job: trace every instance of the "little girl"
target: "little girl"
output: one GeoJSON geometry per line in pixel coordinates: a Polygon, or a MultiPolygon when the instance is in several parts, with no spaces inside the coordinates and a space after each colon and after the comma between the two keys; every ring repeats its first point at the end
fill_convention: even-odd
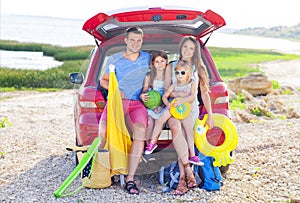
{"type": "MultiPolygon", "coordinates": [[[[199,112],[197,98],[197,93],[198,81],[192,78],[192,73],[193,75],[192,69],[192,65],[188,62],[183,60],[179,60],[174,69],[176,79],[172,85],[165,92],[162,99],[168,110],[172,107],[169,100],[169,97],[172,92],[184,92],[189,94],[185,97],[177,97],[172,105],[175,107],[186,102],[191,103],[191,112],[188,117],[180,121],[186,136],[187,143],[189,143],[189,157],[195,157],[194,142],[194,129],[193,131],[195,121],[195,117],[193,116],[193,112],[199,112]]],[[[157,142],[157,138],[162,128],[163,123],[164,123],[172,116],[169,110],[163,113],[156,123],[153,130],[153,134],[155,139],[150,140],[150,144],[154,144],[157,142]]],[[[199,165],[203,165],[203,163],[199,160],[192,163],[199,165]]]]}
{"type": "MultiPolygon", "coordinates": [[[[148,97],[147,92],[152,89],[158,91],[162,96],[164,93],[164,89],[165,71],[168,61],[168,57],[166,52],[162,51],[153,51],[150,63],[150,70],[147,74],[144,81],[144,86],[140,98],[143,102],[147,101],[148,97]]],[[[167,108],[164,108],[164,104],[162,104],[162,105],[153,110],[147,109],[148,115],[148,126],[146,130],[146,136],[147,144],[145,149],[145,154],[150,154],[157,148],[157,144],[150,141],[154,138],[151,137],[153,133],[152,132],[154,128],[154,125],[157,125],[157,121],[165,110],[167,108]]]]}

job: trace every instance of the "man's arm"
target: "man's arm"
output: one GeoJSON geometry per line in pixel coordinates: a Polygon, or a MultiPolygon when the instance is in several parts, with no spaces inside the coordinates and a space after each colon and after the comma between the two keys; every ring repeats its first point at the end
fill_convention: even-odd
{"type": "Polygon", "coordinates": [[[148,100],[148,96],[147,92],[149,87],[149,83],[150,77],[149,75],[145,75],[147,76],[145,77],[143,86],[142,93],[140,95],[140,99],[144,102],[148,100]]]}
{"type": "MultiPolygon", "coordinates": [[[[104,88],[108,90],[109,86],[109,75],[106,73],[104,73],[100,79],[100,85],[104,88]]],[[[128,99],[126,98],[124,93],[120,91],[121,100],[122,99],[128,99]]]]}
{"type": "Polygon", "coordinates": [[[106,73],[104,73],[100,79],[100,85],[104,88],[108,90],[109,84],[109,75],[106,73]]]}

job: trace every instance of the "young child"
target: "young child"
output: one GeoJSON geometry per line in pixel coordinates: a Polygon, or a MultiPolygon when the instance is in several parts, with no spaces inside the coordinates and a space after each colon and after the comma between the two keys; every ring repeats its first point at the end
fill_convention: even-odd
{"type": "MultiPolygon", "coordinates": [[[[152,89],[158,91],[162,96],[164,93],[164,87],[165,71],[168,61],[168,57],[166,52],[162,51],[153,51],[150,63],[150,70],[147,74],[144,81],[144,86],[140,98],[143,102],[147,101],[148,97],[147,92],[152,89]]],[[[157,121],[160,117],[166,108],[164,108],[165,104],[162,104],[162,105],[153,110],[149,109],[147,109],[148,115],[148,126],[146,130],[146,136],[147,144],[145,148],[145,154],[150,154],[157,148],[157,144],[155,143],[151,143],[154,126],[157,125],[157,121]]]]}
{"type": "MultiPolygon", "coordinates": [[[[187,102],[191,103],[191,112],[197,111],[198,113],[197,91],[198,81],[192,78],[192,65],[188,62],[183,60],[179,60],[174,70],[176,79],[172,85],[164,93],[162,99],[167,108],[168,109],[172,107],[169,100],[169,97],[172,92],[183,92],[188,93],[186,97],[177,97],[172,105],[176,107],[181,104],[187,102]]],[[[195,157],[194,142],[194,129],[195,117],[190,113],[188,117],[180,121],[186,136],[186,138],[189,148],[189,157],[195,157]]],[[[172,116],[168,110],[166,110],[157,121],[154,127],[153,132],[153,139],[151,139],[150,144],[156,144],[158,136],[162,128],[163,123],[164,123],[172,116]]],[[[194,164],[199,165],[204,165],[199,159],[193,161],[194,164]]]]}

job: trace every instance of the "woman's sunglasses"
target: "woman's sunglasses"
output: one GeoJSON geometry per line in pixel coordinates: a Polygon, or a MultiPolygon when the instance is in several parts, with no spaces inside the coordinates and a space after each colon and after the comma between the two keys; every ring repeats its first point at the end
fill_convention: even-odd
{"type": "Polygon", "coordinates": [[[180,75],[178,74],[185,75],[186,73],[186,71],[175,71],[175,75],[180,75]]]}

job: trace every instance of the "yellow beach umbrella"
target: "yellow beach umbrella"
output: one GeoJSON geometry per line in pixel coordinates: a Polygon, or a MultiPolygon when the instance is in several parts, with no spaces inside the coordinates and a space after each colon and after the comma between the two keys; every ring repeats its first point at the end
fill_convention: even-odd
{"type": "Polygon", "coordinates": [[[112,176],[116,174],[127,174],[128,172],[127,168],[128,162],[128,155],[132,142],[129,134],[125,124],[124,115],[121,97],[115,73],[115,66],[111,64],[109,68],[110,72],[109,77],[109,82],[107,106],[107,140],[105,148],[110,151],[111,175],[112,176]]]}

